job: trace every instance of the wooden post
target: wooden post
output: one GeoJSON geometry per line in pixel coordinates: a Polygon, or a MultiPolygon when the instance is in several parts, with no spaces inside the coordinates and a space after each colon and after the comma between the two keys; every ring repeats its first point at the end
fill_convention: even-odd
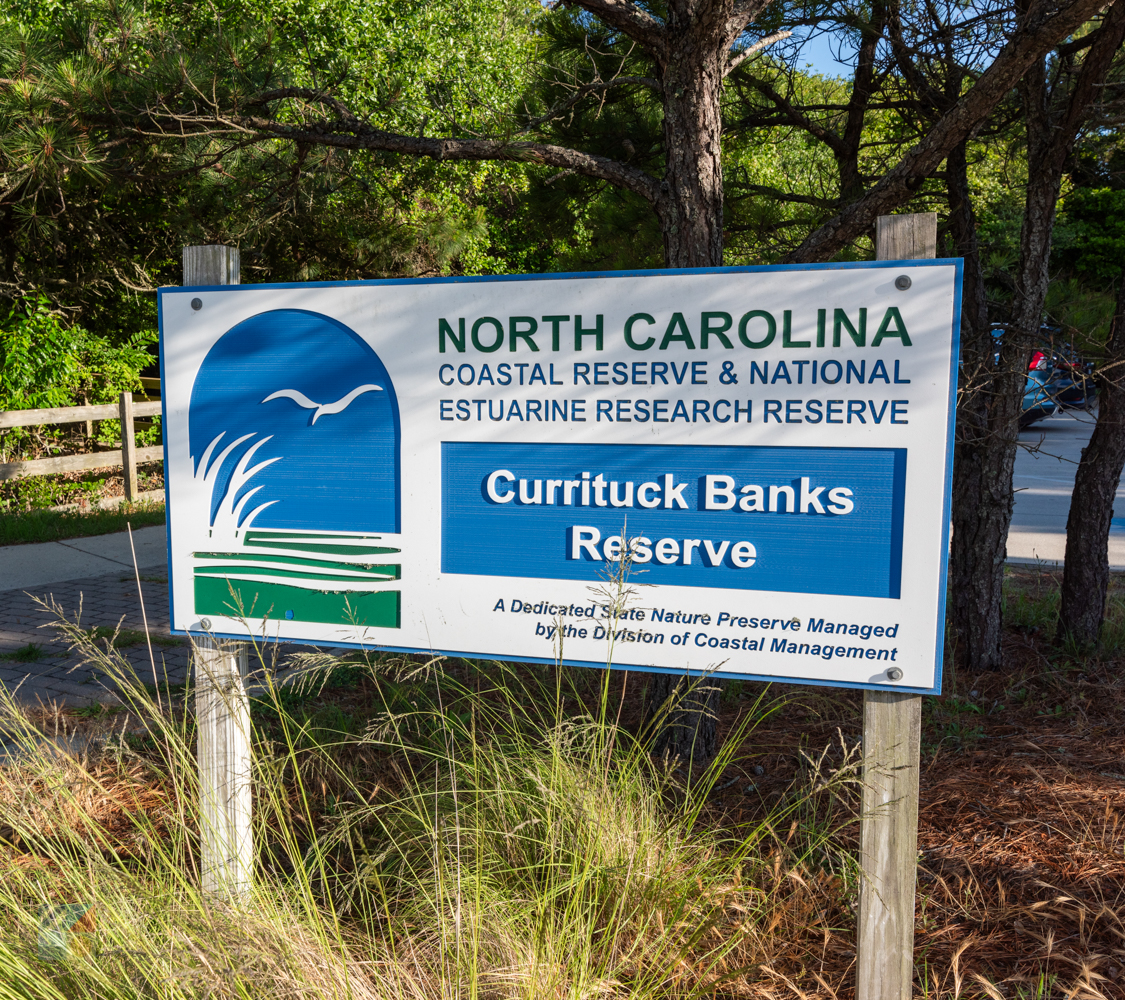
{"type": "Polygon", "coordinates": [[[208,285],[232,285],[240,283],[240,257],[238,249],[219,245],[184,246],[183,255],[184,286],[208,285]]]}
{"type": "Polygon", "coordinates": [[[133,401],[131,392],[121,392],[119,399],[119,413],[124,489],[125,499],[130,502],[136,499],[138,492],[136,450],[133,401]]]}
{"type": "MultiPolygon", "coordinates": [[[[207,892],[235,898],[245,894],[251,886],[254,853],[251,823],[251,781],[250,716],[244,681],[248,666],[248,644],[203,636],[195,641],[195,675],[199,781],[202,889],[207,892]]],[[[239,284],[239,250],[222,246],[196,246],[183,248],[184,286],[239,284]]],[[[204,630],[210,630],[210,621],[202,620],[204,630]]]]}
{"type": "MultiPolygon", "coordinates": [[[[857,1000],[911,1000],[913,993],[913,948],[917,852],[921,709],[921,696],[889,690],[865,691],[863,721],[864,783],[861,823],[861,863],[863,871],[859,900],[857,956],[857,1000]]],[[[936,213],[878,217],[876,227],[876,252],[878,260],[903,260],[936,257],[936,213]]]]}
{"type": "Polygon", "coordinates": [[[243,680],[248,668],[248,644],[205,637],[196,641],[195,658],[196,715],[200,805],[201,885],[204,892],[236,898],[245,894],[251,886],[254,854],[251,821],[251,792],[250,711],[243,680]]]}

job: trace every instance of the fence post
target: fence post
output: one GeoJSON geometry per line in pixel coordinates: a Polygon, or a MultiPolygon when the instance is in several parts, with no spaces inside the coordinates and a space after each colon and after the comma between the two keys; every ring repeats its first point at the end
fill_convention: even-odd
{"type": "MultiPolygon", "coordinates": [[[[195,641],[195,686],[199,781],[202,890],[235,898],[244,895],[251,886],[254,853],[251,823],[251,787],[250,714],[244,679],[248,669],[249,644],[203,636],[195,641]]],[[[183,248],[184,286],[239,284],[239,249],[222,246],[192,246],[183,248]]]]}
{"type": "Polygon", "coordinates": [[[119,415],[125,500],[131,502],[136,499],[138,490],[136,451],[133,400],[131,392],[122,392],[119,397],[119,415]]]}
{"type": "MultiPolygon", "coordinates": [[[[857,1000],[911,1000],[913,993],[913,954],[919,786],[921,696],[889,690],[867,690],[864,697],[863,722],[864,783],[861,822],[861,864],[863,872],[859,898],[857,957],[857,1000]]],[[[876,227],[876,255],[878,260],[900,260],[936,257],[936,212],[878,217],[876,227]]]]}

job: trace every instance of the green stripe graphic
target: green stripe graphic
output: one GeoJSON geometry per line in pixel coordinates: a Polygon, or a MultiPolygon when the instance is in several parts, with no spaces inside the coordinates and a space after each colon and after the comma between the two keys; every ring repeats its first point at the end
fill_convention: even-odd
{"type": "Polygon", "coordinates": [[[376,593],[332,592],[305,589],[284,585],[196,575],[194,582],[196,614],[254,618],[267,617],[271,620],[292,620],[308,622],[390,628],[400,628],[401,610],[401,594],[397,591],[385,591],[376,593]]]}
{"type": "Polygon", "coordinates": [[[279,542],[246,538],[246,546],[275,548],[337,555],[354,554],[386,554],[399,553],[401,549],[373,546],[365,546],[279,542]]]}
{"type": "Polygon", "coordinates": [[[369,583],[399,579],[398,567],[388,566],[386,574],[360,576],[356,575],[308,573],[265,566],[232,565],[196,566],[196,575],[217,576],[230,576],[242,573],[251,573],[276,577],[314,581],[324,587],[340,590],[347,588],[332,586],[337,583],[369,583]]]}
{"type": "Polygon", "coordinates": [[[253,552],[246,553],[196,552],[192,555],[198,559],[213,559],[227,561],[251,562],[258,566],[277,564],[308,567],[312,570],[323,569],[334,569],[357,573],[373,572],[380,574],[397,571],[397,565],[382,566],[374,564],[310,559],[296,556],[272,555],[253,552]]]}

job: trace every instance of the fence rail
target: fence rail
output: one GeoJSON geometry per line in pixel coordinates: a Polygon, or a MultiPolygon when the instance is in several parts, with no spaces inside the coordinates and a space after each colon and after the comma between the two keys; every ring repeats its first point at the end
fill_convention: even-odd
{"type": "MultiPolygon", "coordinates": [[[[138,493],[136,464],[161,460],[163,456],[163,446],[137,449],[135,441],[135,418],[160,415],[162,403],[158,400],[133,401],[132,392],[121,393],[118,403],[29,410],[0,411],[0,429],[85,422],[96,420],[117,419],[121,421],[121,449],[0,464],[0,481],[12,479],[22,475],[32,476],[118,466],[124,467],[125,498],[132,501],[138,493]]],[[[159,390],[159,379],[141,379],[146,390],[159,390]]]]}
{"type": "MultiPolygon", "coordinates": [[[[0,429],[30,426],[76,423],[95,420],[116,419],[120,418],[120,403],[45,409],[38,409],[7,411],[0,411],[0,429]]],[[[161,411],[161,401],[133,402],[133,412],[135,417],[159,415],[161,411]]]]}

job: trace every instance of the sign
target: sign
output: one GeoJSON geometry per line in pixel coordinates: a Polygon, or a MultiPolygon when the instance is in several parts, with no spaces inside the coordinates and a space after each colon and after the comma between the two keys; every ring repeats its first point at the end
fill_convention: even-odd
{"type": "Polygon", "coordinates": [[[552,661],[605,666],[611,639],[613,666],[933,692],[940,684],[960,287],[960,261],[929,260],[809,266],[161,289],[160,308],[171,605],[174,631],[244,638],[252,634],[334,646],[354,644],[476,657],[552,661]],[[633,595],[626,614],[614,620],[600,595],[624,558],[633,595]]]}

